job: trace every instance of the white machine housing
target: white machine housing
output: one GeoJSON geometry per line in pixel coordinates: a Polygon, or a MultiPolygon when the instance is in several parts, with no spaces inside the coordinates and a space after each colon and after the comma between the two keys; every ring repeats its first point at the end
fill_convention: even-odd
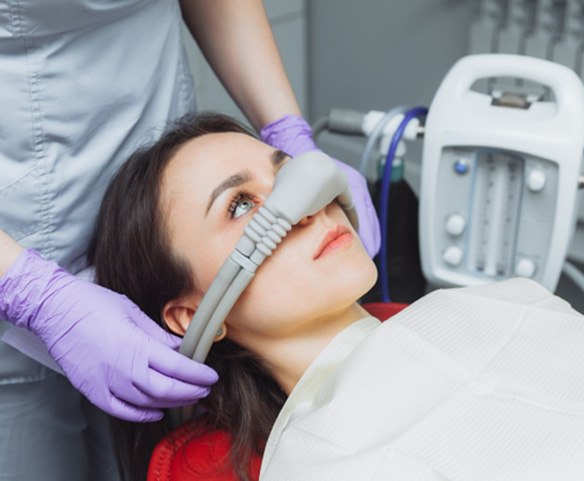
{"type": "Polygon", "coordinates": [[[447,74],[434,97],[426,120],[420,194],[420,247],[423,272],[430,283],[437,285],[473,285],[516,276],[530,277],[553,291],[556,286],[576,222],[578,181],[584,146],[584,89],[581,81],[573,71],[561,65],[532,57],[502,54],[484,54],[465,57],[456,63],[447,74]],[[497,105],[492,96],[472,90],[477,81],[491,78],[517,78],[539,83],[549,89],[551,101],[534,101],[526,108],[497,105]]]}

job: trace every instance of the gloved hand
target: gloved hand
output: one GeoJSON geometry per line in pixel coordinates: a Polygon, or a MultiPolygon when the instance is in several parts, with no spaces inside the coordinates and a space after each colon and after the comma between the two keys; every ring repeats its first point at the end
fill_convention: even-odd
{"type": "MultiPolygon", "coordinates": [[[[349,185],[355,204],[359,220],[359,235],[362,242],[369,255],[373,257],[379,252],[381,239],[379,221],[369,193],[366,180],[357,170],[340,161],[334,159],[348,178],[349,185]]],[[[312,136],[312,130],[303,117],[288,115],[263,127],[260,132],[261,139],[270,145],[285,152],[293,157],[311,150],[318,150],[312,136]]]]}
{"type": "Polygon", "coordinates": [[[97,406],[114,416],[131,421],[143,422],[159,420],[162,416],[161,407],[175,407],[195,402],[208,394],[210,385],[217,381],[217,375],[211,368],[188,359],[175,351],[180,343],[179,339],[160,328],[126,297],[71,275],[54,263],[43,259],[36,252],[26,249],[0,280],[0,317],[17,326],[27,328],[41,338],[52,356],[75,387],[97,406]]]}

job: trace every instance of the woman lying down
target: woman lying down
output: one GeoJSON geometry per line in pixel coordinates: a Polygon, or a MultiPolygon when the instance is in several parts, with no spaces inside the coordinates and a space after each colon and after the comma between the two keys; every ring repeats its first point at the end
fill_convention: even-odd
{"type": "MultiPolygon", "coordinates": [[[[204,413],[161,441],[148,474],[150,480],[295,480],[447,480],[451,481],[508,480],[584,480],[584,317],[534,282],[518,279],[482,287],[441,290],[431,293],[384,324],[369,316],[356,301],[376,282],[376,270],[340,206],[333,202],[314,215],[303,219],[264,263],[219,330],[207,362],[218,371],[220,379],[202,405],[204,413]],[[174,453],[165,466],[155,463],[161,449],[174,453]],[[199,451],[218,453],[202,461],[199,451]]],[[[184,118],[154,145],[133,155],[109,187],[101,212],[93,256],[99,282],[130,297],[152,318],[176,334],[183,334],[219,268],[234,247],[248,221],[270,193],[276,171],[288,158],[261,142],[229,118],[213,115],[184,118]]],[[[157,426],[125,426],[130,448],[120,452],[135,479],[141,479],[154,445],[165,433],[157,426]]]]}

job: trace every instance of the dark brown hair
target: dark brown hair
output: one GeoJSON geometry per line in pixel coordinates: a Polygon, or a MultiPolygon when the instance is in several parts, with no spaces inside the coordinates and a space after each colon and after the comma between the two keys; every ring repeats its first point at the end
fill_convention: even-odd
{"type": "MultiPolygon", "coordinates": [[[[162,326],[161,311],[166,303],[190,292],[193,288],[190,266],[176,257],[171,250],[160,205],[160,188],[164,170],[180,146],[192,139],[211,133],[236,132],[254,136],[250,131],[232,119],[220,114],[206,113],[186,116],[174,123],[156,143],[133,154],[114,178],[106,192],[98,217],[96,231],[90,250],[90,261],[95,265],[97,282],[130,298],[151,318],[162,326]]],[[[208,429],[221,429],[231,434],[232,440],[230,460],[241,480],[248,480],[249,461],[254,453],[261,454],[272,426],[285,399],[285,395],[257,357],[231,341],[226,339],[214,345],[206,362],[218,372],[219,380],[208,397],[199,403],[207,410],[203,417],[193,420],[193,434],[208,429]]],[[[115,432],[118,455],[124,478],[134,481],[146,479],[147,464],[155,444],[168,430],[167,415],[164,421],[147,425],[115,421],[115,432]]]]}

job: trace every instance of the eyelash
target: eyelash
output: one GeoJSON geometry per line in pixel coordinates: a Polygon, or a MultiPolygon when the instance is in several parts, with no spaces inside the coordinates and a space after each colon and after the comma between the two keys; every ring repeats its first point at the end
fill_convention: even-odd
{"type": "Polygon", "coordinates": [[[257,205],[258,202],[256,197],[250,193],[246,191],[240,191],[235,193],[230,202],[228,210],[229,218],[233,220],[237,208],[241,202],[248,200],[252,202],[257,205]]]}

